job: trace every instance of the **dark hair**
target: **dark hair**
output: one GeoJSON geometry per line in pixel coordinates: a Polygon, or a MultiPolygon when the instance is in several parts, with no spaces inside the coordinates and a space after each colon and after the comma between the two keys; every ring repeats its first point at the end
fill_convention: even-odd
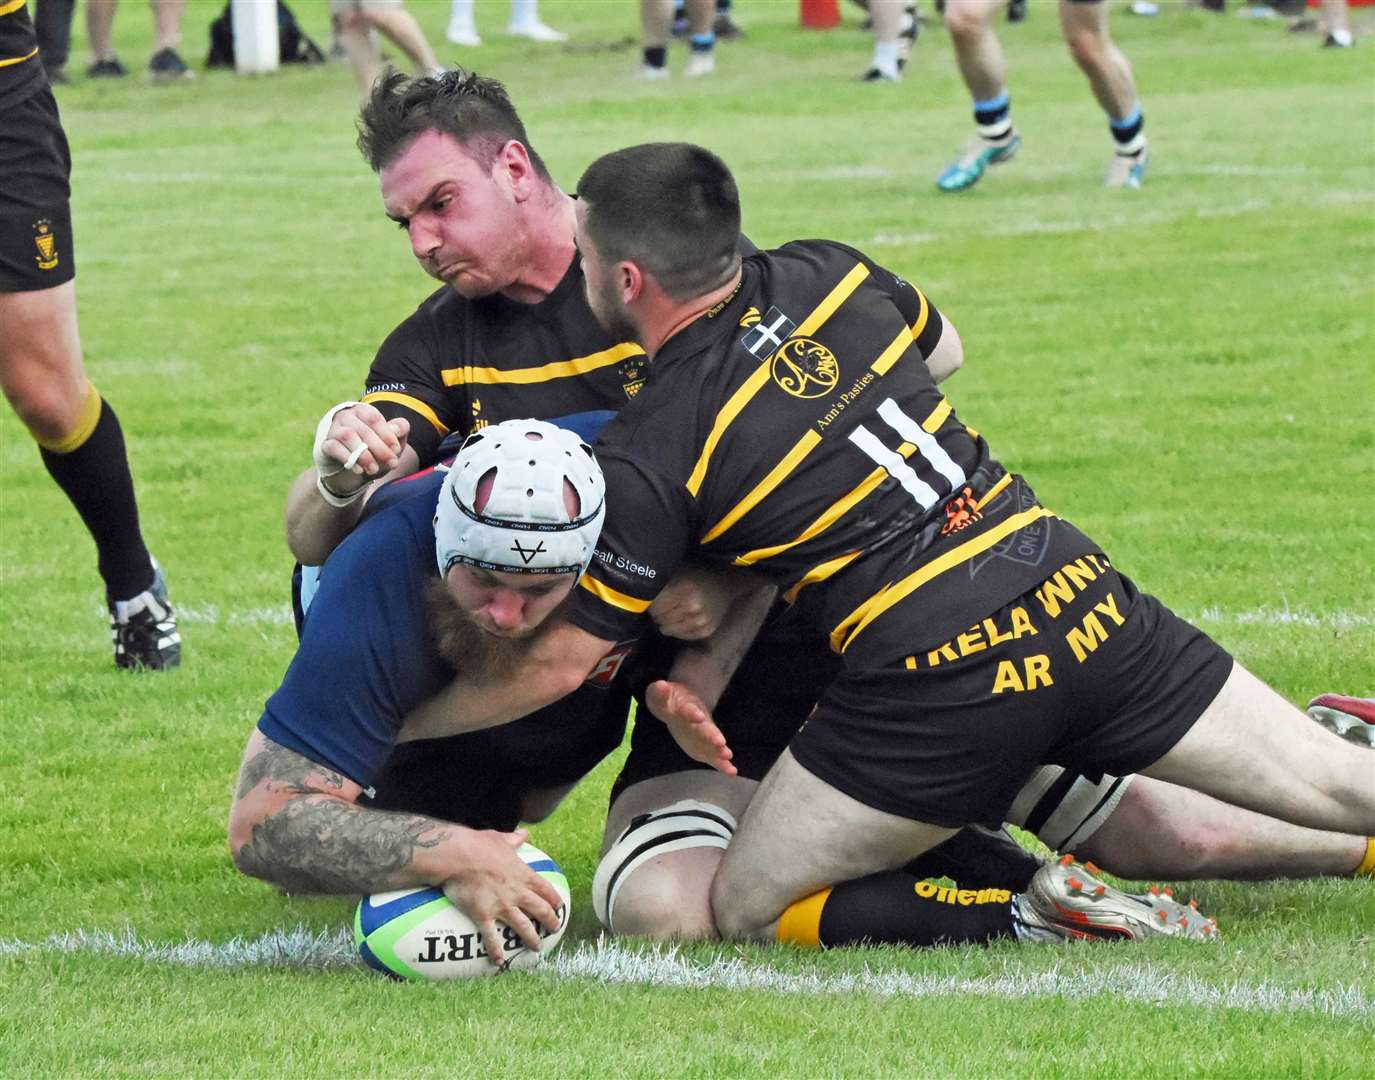
{"type": "Polygon", "coordinates": [[[375,173],[393,161],[417,135],[432,129],[454,137],[482,166],[490,168],[501,148],[513,139],[523,144],[538,175],[548,182],[552,182],[542,159],[530,144],[523,125],[502,82],[458,68],[433,76],[409,77],[392,69],[376,81],[358,120],[358,147],[375,173]]]}
{"type": "Polygon", "coordinates": [[[619,150],[595,160],[582,175],[577,188],[578,197],[587,203],[585,227],[599,255],[608,263],[632,260],[650,271],[667,294],[677,300],[698,296],[727,283],[739,267],[740,202],[735,180],[722,160],[705,148],[685,143],[650,143],[619,150]]]}

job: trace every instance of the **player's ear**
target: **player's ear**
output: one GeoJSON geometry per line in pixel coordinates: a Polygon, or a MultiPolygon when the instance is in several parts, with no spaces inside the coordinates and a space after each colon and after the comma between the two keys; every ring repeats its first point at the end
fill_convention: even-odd
{"type": "Polygon", "coordinates": [[[644,294],[646,282],[645,274],[640,265],[632,261],[626,260],[618,264],[615,270],[615,278],[623,304],[629,304],[644,294]]]}
{"type": "Polygon", "coordinates": [[[496,166],[505,176],[518,202],[528,197],[533,190],[535,171],[526,148],[520,141],[512,139],[507,141],[497,153],[496,166]]]}

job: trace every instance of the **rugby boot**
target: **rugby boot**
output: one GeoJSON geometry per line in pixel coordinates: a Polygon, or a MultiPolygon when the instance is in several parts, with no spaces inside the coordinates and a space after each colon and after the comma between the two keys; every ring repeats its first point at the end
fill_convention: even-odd
{"type": "Polygon", "coordinates": [[[1142,185],[1150,156],[1149,144],[1145,144],[1136,154],[1130,155],[1115,153],[1105,173],[1104,186],[1113,189],[1139,189],[1142,185]]]}
{"type": "MultiPolygon", "coordinates": [[[[744,31],[732,18],[730,13],[726,11],[718,11],[713,21],[713,30],[718,40],[736,40],[744,36],[744,31]]],[[[684,33],[686,33],[686,26],[684,26],[684,33]]]]}
{"type": "Polygon", "coordinates": [[[1308,704],[1307,713],[1311,719],[1344,739],[1362,746],[1375,748],[1375,698],[1361,698],[1329,693],[1318,696],[1308,704]]]}
{"type": "Polygon", "coordinates": [[[1092,940],[1138,941],[1156,937],[1180,937],[1197,940],[1211,940],[1217,938],[1217,922],[1204,916],[1192,901],[1187,906],[1176,902],[1170,889],[1153,888],[1145,895],[1132,895],[1101,882],[1092,864],[1077,864],[1069,854],[1037,871],[1026,891],[1014,899],[1014,916],[1018,938],[1031,941],[1092,940]]]}
{"type": "Polygon", "coordinates": [[[714,52],[697,52],[693,51],[689,56],[683,70],[683,77],[688,78],[699,78],[712,75],[716,69],[716,65],[714,52]]]}
{"type": "Polygon", "coordinates": [[[974,185],[984,173],[987,167],[1005,162],[1014,156],[1021,144],[1020,135],[1013,129],[998,140],[990,140],[976,134],[969,137],[962,148],[959,157],[941,173],[936,182],[940,190],[952,192],[964,190],[974,185]]]}
{"type": "Polygon", "coordinates": [[[174,610],[169,602],[166,582],[160,566],[154,561],[154,580],[148,588],[131,599],[109,602],[110,625],[116,667],[123,669],[143,669],[160,670],[179,666],[181,642],[174,610]]]}

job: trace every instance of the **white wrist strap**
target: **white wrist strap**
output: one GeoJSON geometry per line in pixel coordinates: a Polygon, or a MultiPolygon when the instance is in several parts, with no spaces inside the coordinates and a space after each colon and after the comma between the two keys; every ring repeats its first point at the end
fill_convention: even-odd
{"type": "Polygon", "coordinates": [[[346,507],[361,498],[367,487],[366,483],[350,494],[341,496],[330,490],[325,483],[325,479],[352,468],[366,448],[363,443],[356,447],[346,462],[341,463],[324,453],[323,444],[327,438],[335,415],[342,410],[361,404],[357,401],[346,401],[336,405],[326,412],[317,426],[312,453],[317,475],[316,486],[321,496],[328,504],[337,508],[346,507]]]}
{"type": "Polygon", "coordinates": [[[365,484],[361,486],[353,492],[342,496],[336,494],[327,487],[323,479],[317,472],[316,483],[317,490],[326,503],[336,508],[341,508],[349,506],[363,496],[369,485],[365,484]]]}

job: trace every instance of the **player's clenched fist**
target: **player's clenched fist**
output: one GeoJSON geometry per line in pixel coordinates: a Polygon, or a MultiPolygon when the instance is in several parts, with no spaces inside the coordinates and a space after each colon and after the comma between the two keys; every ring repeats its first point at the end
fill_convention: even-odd
{"type": "Polygon", "coordinates": [[[317,426],[313,454],[321,495],[332,504],[340,507],[356,499],[371,480],[390,471],[398,464],[409,433],[409,422],[403,418],[388,420],[372,405],[350,401],[335,406],[326,413],[317,426]]]}

